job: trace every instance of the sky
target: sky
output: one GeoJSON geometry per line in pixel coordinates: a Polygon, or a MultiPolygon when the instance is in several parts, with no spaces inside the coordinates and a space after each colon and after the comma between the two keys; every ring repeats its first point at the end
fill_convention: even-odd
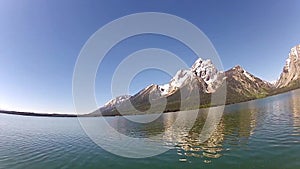
{"type": "MultiPolygon", "coordinates": [[[[88,0],[81,1],[65,0],[26,0],[22,1],[12,0],[1,0],[0,5],[0,109],[23,111],[66,113],[74,113],[72,94],[72,80],[75,64],[80,51],[85,43],[93,33],[106,24],[123,16],[140,12],[162,12],[178,16],[192,23],[205,33],[216,49],[222,62],[225,71],[236,65],[240,65],[249,72],[265,80],[272,81],[276,80],[279,76],[285,63],[290,48],[300,43],[300,0],[250,0],[246,1],[234,0],[221,1],[213,0],[201,1],[203,0],[187,1],[166,0],[162,1],[156,0],[149,1],[129,0],[92,1],[88,0]]],[[[110,89],[111,77],[116,67],[125,57],[134,52],[146,48],[161,48],[175,53],[191,67],[197,57],[191,50],[176,40],[157,35],[140,35],[124,40],[111,49],[99,66],[98,72],[95,82],[95,95],[100,106],[112,98],[110,89]]],[[[129,94],[133,94],[151,83],[160,84],[168,82],[172,76],[158,70],[147,70],[138,74],[130,84],[129,94]]]]}

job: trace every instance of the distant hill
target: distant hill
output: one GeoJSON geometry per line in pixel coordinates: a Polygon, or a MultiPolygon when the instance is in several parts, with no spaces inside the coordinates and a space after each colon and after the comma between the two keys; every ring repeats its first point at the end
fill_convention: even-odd
{"type": "Polygon", "coordinates": [[[28,116],[32,116],[47,117],[78,117],[77,115],[71,114],[57,114],[59,113],[55,114],[57,113],[50,114],[44,113],[24,112],[14,111],[0,110],[0,113],[5,114],[19,115],[28,116]]]}

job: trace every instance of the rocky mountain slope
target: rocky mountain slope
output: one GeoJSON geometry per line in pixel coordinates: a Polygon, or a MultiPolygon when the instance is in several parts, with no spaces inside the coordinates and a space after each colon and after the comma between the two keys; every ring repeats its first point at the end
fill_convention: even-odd
{"type": "Polygon", "coordinates": [[[230,69],[225,72],[227,84],[227,96],[226,102],[227,104],[231,103],[235,103],[245,101],[263,97],[267,96],[269,92],[273,89],[273,85],[272,84],[257,77],[251,74],[245,70],[240,66],[236,66],[231,69],[230,69]]]}
{"type": "Polygon", "coordinates": [[[276,84],[276,88],[292,87],[293,86],[297,84],[300,78],[300,44],[291,49],[282,72],[276,84]]]}

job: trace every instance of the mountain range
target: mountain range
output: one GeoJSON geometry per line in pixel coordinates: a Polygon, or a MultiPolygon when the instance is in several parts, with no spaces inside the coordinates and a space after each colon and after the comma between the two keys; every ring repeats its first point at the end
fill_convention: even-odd
{"type": "Polygon", "coordinates": [[[176,111],[186,109],[193,109],[218,105],[218,103],[211,104],[212,94],[216,94],[219,92],[226,91],[226,97],[225,104],[232,104],[269,96],[295,89],[300,87],[300,44],[291,49],[281,74],[276,83],[270,83],[259,78],[248,72],[240,66],[238,65],[224,72],[218,70],[210,60],[205,60],[200,58],[192,65],[190,69],[183,70],[179,70],[169,83],[160,85],[152,84],[143,89],[139,92],[132,96],[128,95],[119,96],[113,99],[108,102],[98,110],[89,115],[101,115],[106,116],[117,115],[121,115],[120,110],[122,111],[122,115],[131,114],[146,114],[164,111],[165,112],[176,111]],[[158,108],[164,103],[165,103],[164,109],[162,110],[158,108]],[[200,95],[200,99],[195,98],[200,95]]]}

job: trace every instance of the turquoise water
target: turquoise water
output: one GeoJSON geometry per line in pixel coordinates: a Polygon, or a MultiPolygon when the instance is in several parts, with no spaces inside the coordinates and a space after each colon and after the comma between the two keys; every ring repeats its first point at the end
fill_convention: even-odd
{"type": "MultiPolygon", "coordinates": [[[[267,98],[234,105],[227,106],[219,124],[209,140],[203,143],[198,141],[200,131],[204,124],[207,114],[201,112],[191,130],[173,133],[175,137],[175,144],[170,146],[170,150],[157,156],[139,159],[134,159],[122,157],[112,154],[102,149],[87,136],[81,126],[77,118],[31,117],[0,114],[0,168],[6,169],[23,168],[35,169],[46,168],[69,168],[73,169],[80,168],[138,168],[162,168],[166,169],[181,168],[227,168],[232,169],[237,168],[246,169],[250,168],[287,169],[296,169],[300,168],[300,90],[296,90],[291,92],[267,98]]],[[[180,112],[164,114],[157,122],[146,125],[142,125],[127,123],[125,119],[121,117],[106,117],[102,120],[108,121],[113,126],[120,132],[127,135],[137,137],[143,137],[156,134],[165,130],[168,123],[180,112]]],[[[111,144],[110,138],[102,138],[106,140],[107,146],[111,144]]],[[[100,133],[106,128],[99,128],[100,133]]],[[[160,141],[168,143],[168,139],[160,141]]],[[[84,118],[88,121],[94,119],[84,118]]]]}

